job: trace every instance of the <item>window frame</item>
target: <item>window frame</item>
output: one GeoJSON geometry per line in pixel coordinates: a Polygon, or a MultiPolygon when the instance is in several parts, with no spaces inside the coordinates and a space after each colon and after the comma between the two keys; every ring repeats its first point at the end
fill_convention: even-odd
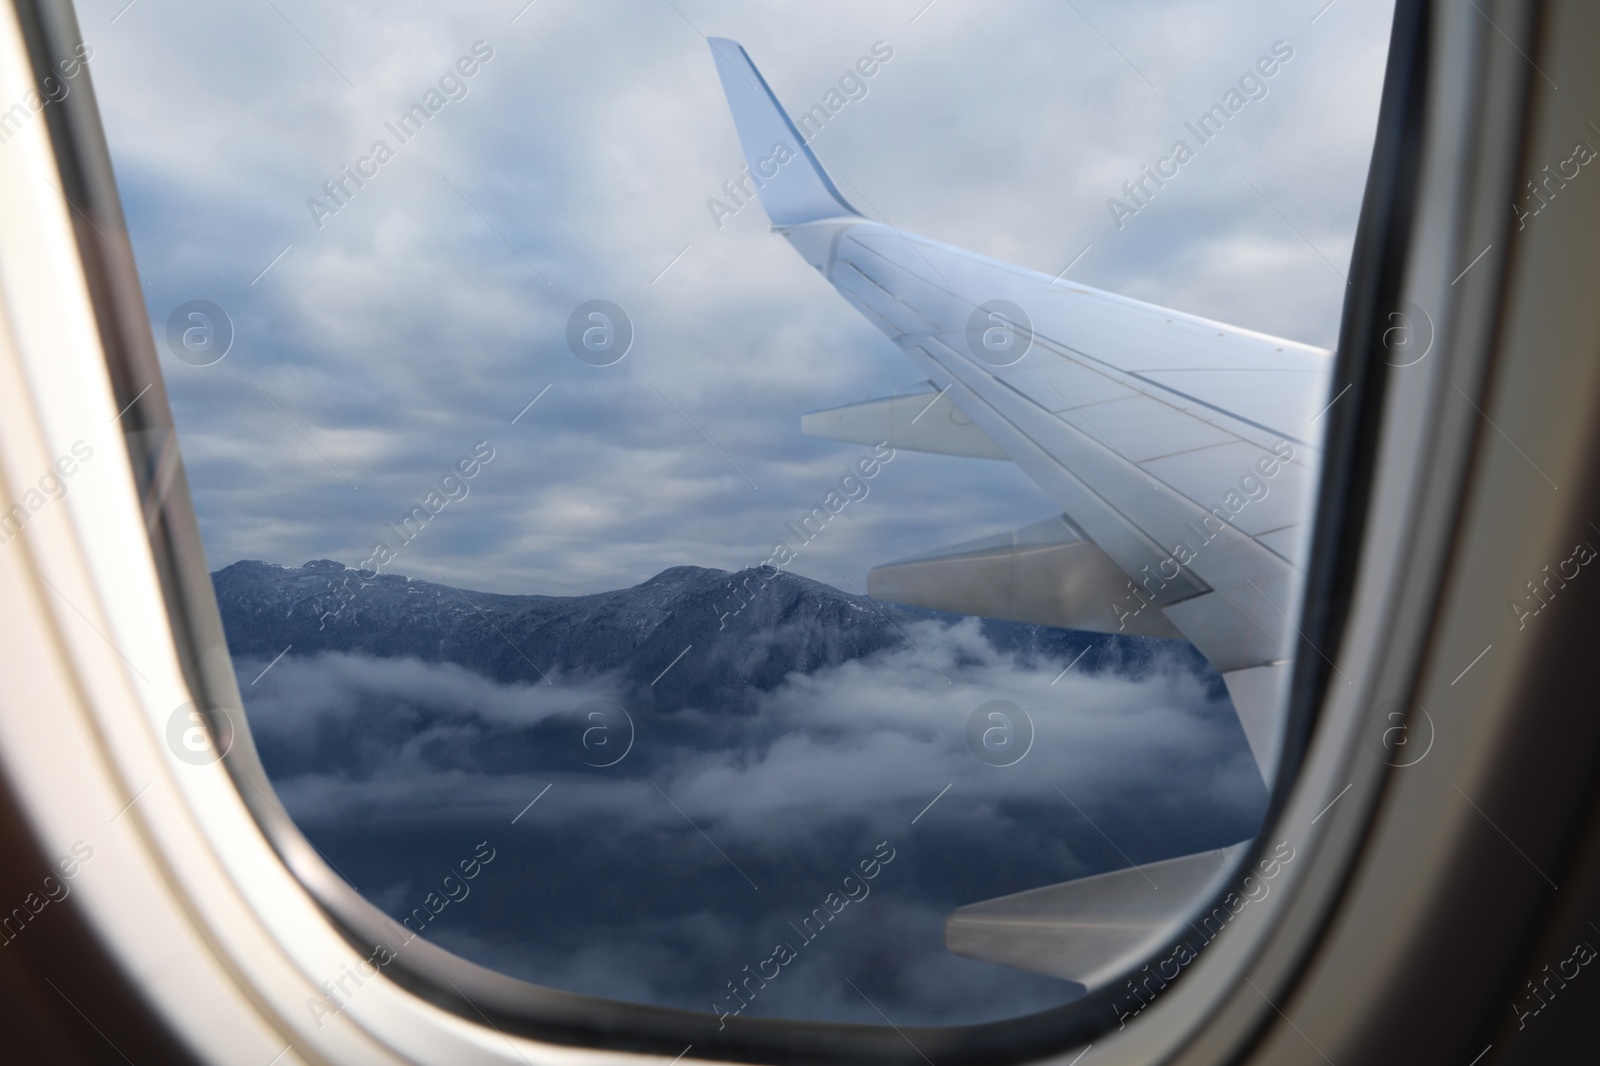
{"type": "MultiPolygon", "coordinates": [[[[1398,446],[1390,370],[1375,356],[1388,309],[1420,285],[1408,254],[1420,228],[1418,191],[1427,164],[1429,125],[1445,107],[1437,89],[1477,70],[1472,58],[1439,63],[1443,31],[1481,38],[1423,0],[1398,0],[1391,40],[1389,69],[1334,373],[1336,391],[1348,382],[1351,393],[1330,414],[1301,629],[1314,651],[1296,657],[1288,734],[1264,829],[1239,866],[1245,870],[1285,825],[1301,820],[1311,791],[1304,772],[1339,754],[1313,750],[1328,738],[1327,699],[1335,668],[1322,656],[1343,661],[1371,559],[1362,550],[1371,534],[1382,467],[1398,446]]],[[[333,872],[277,805],[249,736],[183,473],[136,273],[126,253],[126,231],[91,89],[85,88],[45,114],[64,193],[87,224],[74,224],[74,237],[117,406],[133,405],[148,381],[156,384],[128,414],[128,456],[181,673],[197,703],[235,710],[240,737],[221,764],[264,839],[337,936],[361,957],[394,925],[333,872]]],[[[541,988],[495,973],[419,940],[384,971],[395,985],[476,1031],[484,1020],[502,1034],[562,1046],[672,1056],[691,1043],[698,1058],[767,1063],[808,1061],[875,1062],[1011,1063],[1063,1053],[1112,1031],[1119,982],[1052,1011],[985,1025],[905,1030],[916,1046],[886,1027],[749,1019],[709,1037],[711,1015],[610,1002],[541,988]]],[[[1238,991],[1241,970],[1283,919],[1288,899],[1306,885],[1308,863],[1286,881],[1278,903],[1258,910],[1229,944],[1207,955],[1138,1027],[1151,1034],[1127,1046],[1170,1045],[1213,1006],[1238,991]]],[[[17,5],[36,70],[80,37],[70,8],[43,0],[19,0],[17,5]]],[[[1322,867],[1359,846],[1356,827],[1316,841],[1322,867]]],[[[1382,775],[1362,782],[1347,809],[1371,812],[1384,790],[1382,775]]],[[[1482,141],[1515,142],[1515,106],[1482,141]]],[[[1321,907],[1332,908],[1348,870],[1323,885],[1321,907]]],[[[374,1008],[367,1028],[374,1029],[401,998],[374,1008]]],[[[1526,91],[1515,75],[1503,74],[1495,84],[1526,91]]],[[[1408,442],[1422,452],[1426,428],[1417,426],[1408,442]]],[[[1258,1006],[1242,1033],[1271,1016],[1258,1006]]],[[[1222,892],[1192,909],[1198,915],[1220,902],[1222,892]]],[[[1482,285],[1498,284],[1493,270],[1484,270],[1482,285]]],[[[1309,936],[1303,929],[1295,942],[1306,952],[1309,936]]],[[[1423,398],[1436,405],[1437,381],[1423,398]]],[[[459,1024],[438,1027],[461,1036],[459,1024]]]]}

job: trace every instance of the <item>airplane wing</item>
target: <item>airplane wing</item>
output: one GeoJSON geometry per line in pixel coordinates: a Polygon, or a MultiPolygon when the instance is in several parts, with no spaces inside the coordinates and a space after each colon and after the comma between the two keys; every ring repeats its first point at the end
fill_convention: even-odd
{"type": "Polygon", "coordinates": [[[1068,282],[907,233],[863,217],[841,193],[741,46],[720,37],[710,42],[746,158],[772,226],[927,377],[929,391],[807,414],[802,431],[835,439],[1015,462],[1061,510],[1042,522],[874,568],[868,579],[872,596],[941,610],[1068,627],[1189,639],[1224,676],[1258,765],[1269,782],[1278,744],[1277,725],[1291,648],[1317,463],[1312,422],[1326,398],[1331,352],[1068,282]]]}

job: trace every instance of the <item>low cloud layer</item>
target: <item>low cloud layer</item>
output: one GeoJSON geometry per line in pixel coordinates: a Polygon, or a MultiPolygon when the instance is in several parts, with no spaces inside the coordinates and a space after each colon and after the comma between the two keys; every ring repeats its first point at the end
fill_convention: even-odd
{"type": "Polygon", "coordinates": [[[1182,647],[1147,641],[1144,661],[1096,671],[995,650],[972,622],[912,626],[909,645],[784,682],[741,715],[692,706],[670,714],[634,713],[631,751],[612,766],[596,768],[625,750],[625,690],[606,677],[575,686],[499,685],[453,666],[335,654],[282,660],[252,691],[248,718],[284,805],[332,862],[397,918],[419,904],[443,870],[482,839],[499,851],[466,900],[449,908],[427,934],[470,958],[542,984],[611,997],[708,1011],[743,966],[764,959],[880,843],[895,850],[863,901],[850,905],[746,1013],[868,1022],[880,1020],[842,978],[848,977],[901,1024],[990,1020],[1056,1005],[1078,994],[1074,985],[953,956],[942,948],[941,919],[954,906],[1124,866],[1233,843],[1252,833],[1264,809],[1265,793],[1225,695],[1182,647]],[[1023,707],[1036,730],[1032,749],[1013,767],[980,762],[968,744],[968,719],[979,705],[1000,697],[1023,707]]]}
{"type": "MultiPolygon", "coordinates": [[[[565,595],[628,587],[677,564],[738,570],[767,558],[783,528],[835,484],[861,449],[800,435],[804,412],[922,387],[914,368],[748,207],[718,227],[704,205],[744,161],[703,34],[738,38],[790,106],[809,105],[879,39],[895,56],[812,145],[853,202],[900,228],[1055,275],[1077,282],[1326,347],[1334,345],[1375,120],[1392,0],[1346,0],[1322,12],[1270,0],[1021,0],[1013,5],[695,0],[614,5],[491,2],[217,5],[86,0],[79,15],[209,559],[336,559],[354,565],[479,440],[496,456],[403,553],[396,571],[490,592],[565,595]],[[1120,229],[1105,205],[1278,39],[1296,56],[1204,152],[1120,229]],[[306,204],[481,39],[492,52],[451,101],[334,215],[313,217],[306,204]],[[637,332],[628,358],[606,368],[579,361],[564,340],[572,309],[600,297],[625,306],[637,332]],[[195,298],[217,302],[234,322],[234,347],[222,362],[198,367],[164,350],[169,314],[195,298]]],[[[454,666],[336,654],[282,660],[249,690],[251,726],[286,805],[317,845],[370,897],[402,915],[483,839],[500,849],[467,898],[443,912],[428,934],[474,959],[556,987],[703,1010],[879,841],[899,849],[872,892],[751,1008],[758,1014],[881,1022],[842,979],[848,977],[901,1024],[996,1018],[1061,1002],[1074,987],[945,953],[938,922],[959,904],[1244,838],[1261,817],[1265,795],[1219,683],[1178,650],[1097,669],[999,652],[973,626],[910,626],[912,644],[752,693],[748,706],[629,707],[631,684],[605,675],[551,685],[496,683],[454,666]],[[1023,762],[997,769],[971,754],[965,732],[974,707],[998,697],[1026,708],[1038,733],[1023,762]],[[601,769],[626,734],[614,706],[633,714],[628,756],[601,769]]],[[[1057,509],[1012,463],[902,453],[806,552],[794,572],[861,589],[870,566],[1037,521],[1057,509]]]]}

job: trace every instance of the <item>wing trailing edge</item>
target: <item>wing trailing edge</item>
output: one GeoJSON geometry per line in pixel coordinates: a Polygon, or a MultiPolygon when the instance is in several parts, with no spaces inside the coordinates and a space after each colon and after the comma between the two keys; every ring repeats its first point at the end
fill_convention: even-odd
{"type": "Polygon", "coordinates": [[[874,568],[868,574],[868,592],[873,598],[953,613],[1082,630],[1179,639],[1181,635],[1155,603],[1149,603],[1132,592],[1133,580],[1100,548],[1062,515],[1016,530],[959,544],[936,552],[874,568]]]}
{"type": "Polygon", "coordinates": [[[1074,981],[1095,989],[1171,942],[1174,925],[1181,925],[1197,900],[1218,889],[1248,845],[1248,841],[1225,848],[1137,866],[1009,895],[957,908],[947,915],[944,925],[944,945],[956,954],[1074,981]]]}

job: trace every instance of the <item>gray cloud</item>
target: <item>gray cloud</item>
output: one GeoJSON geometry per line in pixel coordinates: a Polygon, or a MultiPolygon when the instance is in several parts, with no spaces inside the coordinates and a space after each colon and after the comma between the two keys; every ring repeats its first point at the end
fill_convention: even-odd
{"type": "Polygon", "coordinates": [[[953,906],[1114,868],[1234,842],[1252,833],[1264,807],[1265,793],[1225,697],[1173,646],[1145,641],[1146,661],[1057,677],[1065,663],[996,651],[969,622],[918,624],[906,634],[916,644],[787,680],[742,715],[707,707],[637,718],[634,749],[614,768],[585,767],[580,707],[591,698],[627,699],[606,677],[575,685],[499,685],[452,666],[334,654],[282,660],[251,693],[250,725],[287,810],[339,867],[398,916],[414,905],[449,848],[488,838],[502,854],[478,885],[479,901],[450,909],[436,934],[442,943],[485,964],[555,987],[702,1010],[740,967],[770,954],[775,941],[881,840],[898,850],[867,898],[775,985],[755,1013],[871,1021],[839,975],[846,972],[900,1021],[991,1020],[1058,1003],[1076,994],[1072,986],[952,956],[941,947],[940,921],[953,906]],[[1033,749],[1012,768],[987,766],[967,748],[966,719],[979,704],[999,696],[1021,704],[1037,727],[1033,749]]]}
{"type": "MultiPolygon", "coordinates": [[[[1091,243],[1072,280],[1312,343],[1333,346],[1345,284],[1339,275],[1351,247],[1376,112],[1390,2],[1345,0],[1323,15],[1270,0],[961,4],[867,6],[838,0],[777,8],[724,1],[534,6],[510,26],[516,3],[319,5],[286,1],[228,10],[190,0],[121,9],[118,2],[82,4],[82,21],[156,337],[174,306],[203,296],[227,307],[238,332],[232,353],[213,367],[163,360],[209,558],[366,559],[375,538],[477,440],[490,440],[498,457],[404,554],[402,572],[500,592],[567,594],[630,586],[672,565],[749,567],[838,476],[858,449],[799,436],[803,412],[918,387],[906,361],[749,209],[715,229],[704,202],[743,161],[701,31],[742,40],[785,102],[809,103],[878,38],[897,55],[814,145],[853,200],[901,228],[1053,274],[1091,243]],[[1298,57],[1183,177],[1120,232],[1104,203],[1280,37],[1298,57]],[[317,230],[305,202],[479,38],[496,57],[347,207],[317,230]],[[629,357],[609,369],[579,363],[562,337],[571,308],[595,297],[626,306],[638,333],[629,357]],[[658,387],[761,488],[755,490],[657,393],[658,387]]],[[[877,1022],[837,979],[846,972],[904,1023],[985,1019],[1061,1001],[1074,988],[944,953],[937,923],[950,906],[1121,865],[1233,842],[1253,830],[1265,797],[1223,694],[1175,661],[1091,674],[1004,655],[968,628],[927,625],[909,648],[787,682],[738,719],[707,706],[638,721],[637,750],[610,772],[581,764],[579,705],[622,691],[609,677],[545,686],[498,685],[454,667],[333,655],[281,661],[250,693],[250,721],[289,810],[372,898],[398,911],[477,839],[504,841],[503,857],[432,935],[474,959],[566,988],[698,1008],[867,844],[891,837],[904,855],[849,933],[776,986],[761,1012],[877,1022]],[[981,764],[965,750],[965,716],[997,693],[1028,708],[1039,728],[1035,751],[1006,771],[981,764]],[[659,785],[763,887],[756,894],[653,788],[659,785]],[[1116,841],[1115,849],[1059,800],[1057,784],[1116,841]],[[551,782],[552,790],[514,827],[510,817],[551,782]],[[909,821],[947,783],[952,788],[914,828],[909,821]]],[[[872,565],[1040,519],[1052,506],[1011,464],[902,453],[802,557],[796,570],[848,589],[872,565]]]]}
{"type": "MultiPolygon", "coordinates": [[[[372,531],[472,440],[491,439],[506,458],[407,561],[409,572],[509,591],[572,592],[630,584],[673,562],[739,567],[770,552],[771,530],[831,479],[847,448],[798,436],[800,413],[915,385],[912,368],[748,210],[717,231],[703,205],[741,158],[705,43],[670,5],[642,4],[622,23],[607,9],[539,5],[513,25],[499,4],[282,10],[358,88],[353,89],[269,8],[240,17],[184,2],[129,12],[112,27],[86,13],[95,71],[156,328],[181,300],[203,295],[225,305],[239,328],[234,352],[214,368],[166,365],[211,557],[366,558],[372,531]],[[304,202],[478,38],[497,49],[463,100],[451,104],[340,214],[316,230],[304,202]],[[570,308],[597,295],[622,302],[639,328],[633,353],[601,371],[573,360],[561,337],[570,308]],[[650,387],[656,384],[762,487],[755,493],[650,387]],[[361,490],[355,493],[250,386],[275,401],[361,490]],[[514,428],[509,419],[548,383],[552,391],[514,428]],[[288,244],[294,247],[254,286],[249,281],[288,244]],[[687,244],[691,250],[655,285],[650,282],[687,244]]],[[[836,3],[776,13],[727,2],[679,5],[698,29],[741,38],[786,101],[813,101],[876,39],[891,41],[897,56],[816,142],[823,160],[898,226],[1053,273],[1092,241],[1074,279],[1316,343],[1332,344],[1344,283],[1242,179],[1248,177],[1337,265],[1348,254],[1375,108],[1388,5],[1351,1],[1317,21],[1258,0],[1078,6],[1158,88],[1153,88],[1072,10],[1036,1],[997,12],[945,3],[925,14],[836,3]],[[1103,202],[1275,38],[1292,40],[1298,59],[1218,143],[1123,233],[1110,228],[1103,202]]],[[[873,564],[1040,518],[1050,506],[1022,476],[1000,464],[911,455],[869,508],[805,571],[842,586],[873,564]]]]}

